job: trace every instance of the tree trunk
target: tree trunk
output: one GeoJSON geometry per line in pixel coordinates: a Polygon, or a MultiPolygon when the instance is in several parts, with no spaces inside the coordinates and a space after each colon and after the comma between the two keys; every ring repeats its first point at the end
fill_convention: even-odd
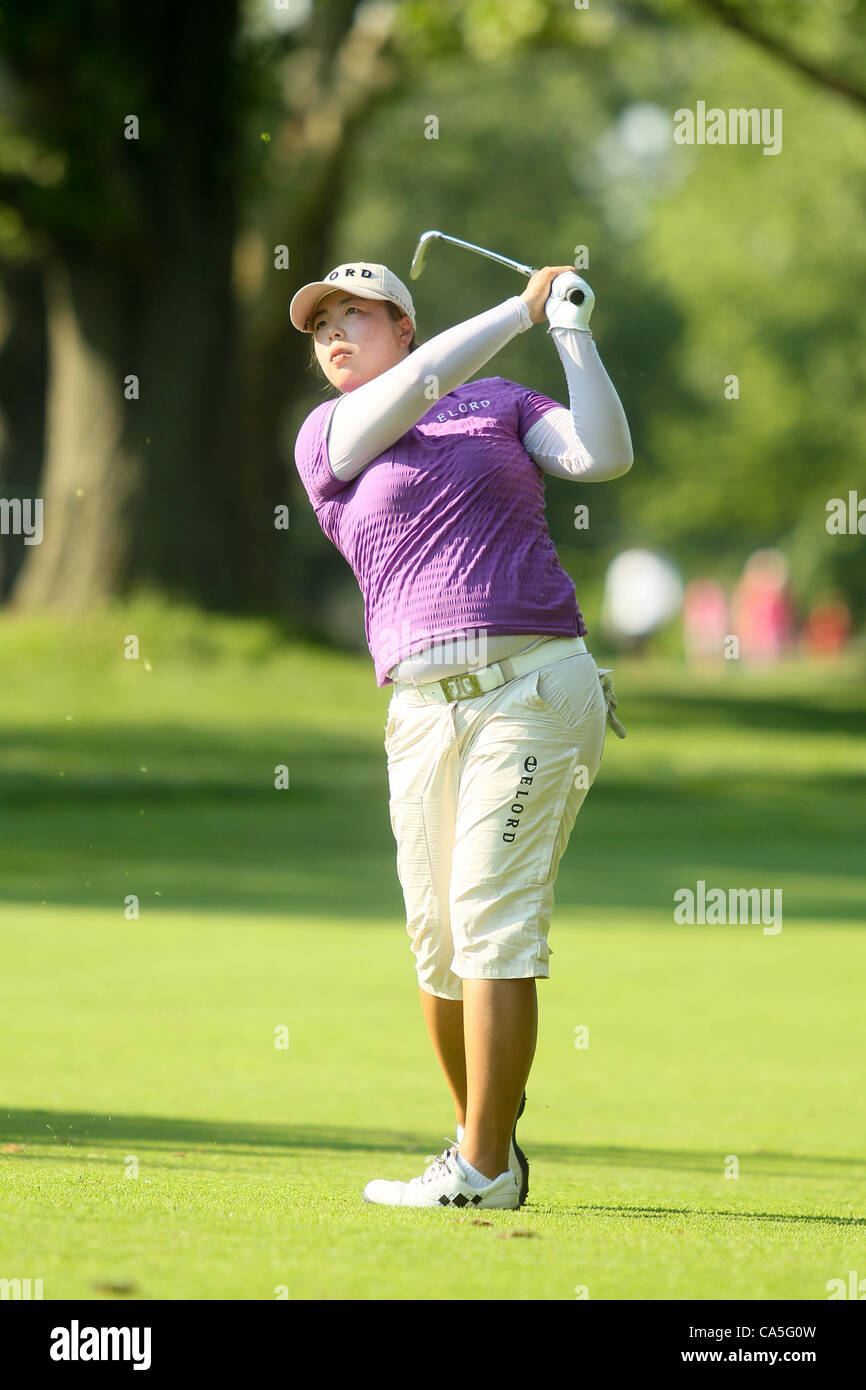
{"type": "Polygon", "coordinates": [[[11,599],[15,608],[57,607],[81,611],[141,583],[160,587],[210,605],[230,606],[239,600],[241,562],[235,537],[243,464],[232,444],[235,436],[229,260],[231,237],[210,225],[186,252],[165,256],[163,272],[144,282],[135,270],[121,271],[78,256],[52,260],[45,273],[49,356],[45,464],[40,490],[43,501],[43,542],[29,550],[11,599]],[[132,374],[138,378],[139,399],[126,399],[124,383],[132,374]]]}
{"type": "Polygon", "coordinates": [[[148,78],[131,107],[118,104],[110,88],[100,95],[112,106],[110,132],[76,177],[90,180],[95,162],[102,202],[87,227],[52,238],[54,249],[46,270],[46,311],[49,348],[46,458],[40,489],[44,504],[42,545],[30,547],[11,599],[16,608],[56,606],[80,610],[139,585],[149,585],[210,605],[229,607],[243,601],[238,515],[243,463],[236,448],[235,333],[232,275],[238,189],[238,141],[249,94],[241,82],[236,55],[237,0],[218,0],[201,26],[197,12],[159,5],[122,11],[105,43],[105,62],[116,44],[118,59],[148,78]],[[124,140],[123,112],[140,113],[139,140],[124,140]],[[139,399],[128,399],[123,386],[130,375],[138,378],[139,399]]]}
{"type": "Polygon", "coordinates": [[[124,439],[124,401],[112,368],[122,356],[118,286],[96,267],[70,269],[65,262],[54,260],[44,269],[49,366],[46,406],[46,452],[39,492],[43,502],[43,543],[30,549],[13,592],[12,606],[25,609],[59,602],[71,609],[81,609],[113,592],[123,560],[126,536],[120,519],[138,477],[138,460],[124,439]]]}
{"type": "MultiPolygon", "coordinates": [[[[0,496],[9,499],[33,499],[39,495],[39,481],[44,453],[44,419],[47,378],[43,276],[40,268],[27,264],[19,267],[5,267],[3,277],[3,320],[0,348],[0,496]]],[[[7,597],[13,586],[22,563],[30,548],[20,535],[0,535],[0,602],[7,597]]]]}

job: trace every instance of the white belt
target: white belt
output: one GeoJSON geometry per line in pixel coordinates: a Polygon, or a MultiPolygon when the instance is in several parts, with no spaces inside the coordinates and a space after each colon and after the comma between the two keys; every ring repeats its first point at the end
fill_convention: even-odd
{"type": "Polygon", "coordinates": [[[549,641],[536,648],[499,661],[477,670],[456,674],[420,685],[398,682],[393,683],[397,694],[412,690],[425,701],[447,704],[462,699],[474,698],[487,693],[516,678],[550,663],[574,655],[587,653],[587,648],[583,637],[564,637],[549,641]]]}

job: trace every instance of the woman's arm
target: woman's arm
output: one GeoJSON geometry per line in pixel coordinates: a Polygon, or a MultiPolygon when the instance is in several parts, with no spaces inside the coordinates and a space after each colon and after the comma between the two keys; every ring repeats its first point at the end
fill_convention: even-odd
{"type": "Polygon", "coordinates": [[[348,481],[411,428],[430,410],[435,401],[466,381],[515,336],[533,325],[527,303],[517,295],[493,308],[440,333],[385,372],[341,397],[332,412],[327,440],[329,462],[336,476],[348,481]],[[436,378],[436,394],[429,395],[430,377],[436,378]]]}
{"type": "Polygon", "coordinates": [[[529,429],[521,442],[542,471],[579,481],[603,481],[620,476],[632,468],[633,448],[623,407],[599,356],[594,340],[588,331],[555,327],[550,330],[565,371],[568,387],[570,410],[563,407],[549,411],[529,429]]]}

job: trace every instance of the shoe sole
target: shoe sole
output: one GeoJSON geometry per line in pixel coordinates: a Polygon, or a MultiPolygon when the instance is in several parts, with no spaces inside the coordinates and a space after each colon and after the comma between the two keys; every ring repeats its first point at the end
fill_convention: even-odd
{"type": "Polygon", "coordinates": [[[526,1092],[524,1091],[519,1107],[511,1140],[511,1146],[514,1152],[519,1170],[518,1191],[518,1207],[522,1206],[527,1198],[529,1186],[529,1165],[524,1153],[517,1143],[516,1138],[516,1124],[524,1112],[526,1103],[526,1092]]]}

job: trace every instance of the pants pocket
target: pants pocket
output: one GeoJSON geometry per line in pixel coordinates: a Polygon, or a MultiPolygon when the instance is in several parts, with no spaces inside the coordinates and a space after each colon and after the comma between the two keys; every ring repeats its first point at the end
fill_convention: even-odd
{"type": "Polygon", "coordinates": [[[595,709],[602,719],[605,713],[604,696],[597,667],[591,654],[580,654],[538,669],[530,674],[529,699],[534,706],[547,712],[571,731],[575,731],[591,717],[595,709]]]}

